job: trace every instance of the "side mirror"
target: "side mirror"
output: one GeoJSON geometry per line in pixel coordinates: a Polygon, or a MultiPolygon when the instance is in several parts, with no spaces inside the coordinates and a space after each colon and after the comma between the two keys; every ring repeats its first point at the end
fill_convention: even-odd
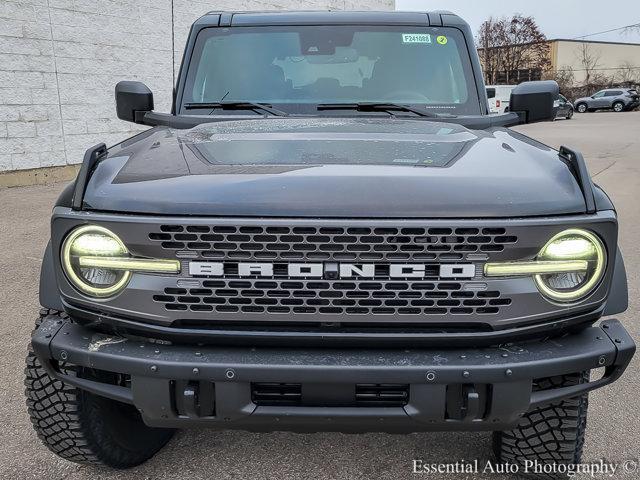
{"type": "Polygon", "coordinates": [[[524,82],[515,87],[512,91],[510,98],[510,111],[515,112],[519,114],[523,123],[533,123],[543,121],[552,121],[556,117],[559,104],[559,87],[556,81],[550,80],[538,81],[524,82]]]}
{"type": "Polygon", "coordinates": [[[149,88],[144,83],[136,81],[121,81],[116,84],[115,90],[115,94],[117,115],[119,119],[135,123],[143,123],[144,115],[148,112],[152,111],[154,107],[153,94],[149,88]]]}

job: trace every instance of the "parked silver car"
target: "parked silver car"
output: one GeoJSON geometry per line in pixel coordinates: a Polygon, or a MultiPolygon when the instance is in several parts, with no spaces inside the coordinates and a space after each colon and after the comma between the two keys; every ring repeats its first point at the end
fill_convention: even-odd
{"type": "Polygon", "coordinates": [[[617,112],[621,112],[626,110],[630,110],[640,105],[640,98],[637,91],[633,89],[623,88],[604,89],[589,97],[584,97],[580,98],[575,101],[575,109],[580,113],[602,109],[611,109],[617,112]]]}

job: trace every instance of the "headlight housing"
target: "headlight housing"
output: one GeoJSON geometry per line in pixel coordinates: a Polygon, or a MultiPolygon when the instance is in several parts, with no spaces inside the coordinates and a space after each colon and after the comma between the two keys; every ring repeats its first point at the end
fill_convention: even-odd
{"type": "Polygon", "coordinates": [[[535,282],[541,293],[552,300],[562,302],[575,302],[587,296],[598,285],[604,273],[606,264],[606,252],[602,242],[597,236],[590,232],[580,229],[568,229],[554,236],[539,252],[537,259],[543,262],[561,262],[582,261],[586,262],[586,268],[575,271],[560,272],[545,274],[538,274],[534,276],[535,282]]]}
{"type": "Polygon", "coordinates": [[[534,260],[509,262],[487,263],[484,268],[485,275],[489,277],[532,276],[539,291],[549,300],[568,303],[580,301],[593,291],[600,281],[604,273],[607,259],[604,245],[597,235],[582,229],[567,229],[552,237],[540,251],[534,260]]]}
{"type": "Polygon", "coordinates": [[[90,225],[77,228],[64,240],[61,256],[64,271],[71,284],[83,293],[93,297],[108,297],[116,294],[126,287],[131,277],[131,271],[118,269],[81,265],[81,258],[127,258],[130,254],[125,245],[114,233],[103,227],[90,225]]]}
{"type": "Polygon", "coordinates": [[[64,271],[71,284],[81,292],[91,297],[104,298],[115,295],[124,289],[130,281],[133,272],[158,273],[165,273],[176,274],[180,272],[180,262],[176,260],[133,257],[119,237],[109,230],[101,226],[87,225],[75,229],[64,240],[61,253],[61,258],[64,271]]]}

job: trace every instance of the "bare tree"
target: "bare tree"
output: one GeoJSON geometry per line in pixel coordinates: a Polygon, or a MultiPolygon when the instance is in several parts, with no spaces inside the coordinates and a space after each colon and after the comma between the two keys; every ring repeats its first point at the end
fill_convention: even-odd
{"type": "Polygon", "coordinates": [[[581,66],[585,76],[584,81],[584,86],[596,85],[600,85],[606,82],[606,78],[600,73],[597,70],[600,65],[600,54],[594,51],[590,43],[582,42],[577,53],[577,58],[581,66]]]}
{"type": "Polygon", "coordinates": [[[640,68],[633,65],[630,61],[626,61],[618,66],[616,77],[616,81],[622,84],[631,86],[633,85],[640,84],[640,68]]]}
{"type": "Polygon", "coordinates": [[[585,77],[584,84],[590,84],[590,79],[594,69],[598,67],[600,58],[599,55],[595,54],[592,50],[591,46],[587,43],[581,43],[577,53],[577,57],[580,64],[583,68],[584,73],[585,77]]]}
{"type": "Polygon", "coordinates": [[[533,17],[527,17],[517,14],[510,18],[489,19],[482,24],[478,33],[477,38],[487,82],[495,84],[498,74],[504,75],[507,83],[515,83],[520,80],[518,73],[522,70],[530,69],[542,72],[550,66],[549,46],[546,42],[546,38],[537,25],[533,17]]]}
{"type": "Polygon", "coordinates": [[[572,66],[563,66],[556,70],[547,70],[544,75],[543,79],[554,80],[559,84],[560,93],[568,97],[572,97],[573,89],[575,85],[575,75],[572,66]]]}
{"type": "Polygon", "coordinates": [[[501,63],[501,53],[497,48],[499,44],[498,35],[498,20],[491,17],[484,22],[480,28],[477,38],[478,45],[481,46],[481,59],[485,74],[485,79],[488,84],[493,84],[496,80],[496,75],[501,63]]]}
{"type": "Polygon", "coordinates": [[[507,83],[520,78],[510,78],[511,75],[518,75],[520,70],[527,68],[543,70],[550,64],[549,53],[549,47],[545,41],[546,37],[539,29],[532,17],[524,17],[520,15],[516,15],[506,24],[505,39],[505,43],[510,46],[505,49],[503,60],[503,67],[507,75],[507,83]]]}

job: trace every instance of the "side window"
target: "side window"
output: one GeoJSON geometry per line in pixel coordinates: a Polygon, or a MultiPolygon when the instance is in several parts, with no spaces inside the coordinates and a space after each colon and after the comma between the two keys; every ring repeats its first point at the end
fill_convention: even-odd
{"type": "Polygon", "coordinates": [[[620,91],[609,91],[607,92],[606,92],[605,96],[610,97],[614,96],[618,96],[622,94],[622,92],[620,91]]]}
{"type": "Polygon", "coordinates": [[[488,100],[489,99],[495,98],[496,94],[496,92],[495,88],[486,88],[488,100]]]}
{"type": "Polygon", "coordinates": [[[600,91],[593,95],[593,98],[600,98],[604,96],[606,92],[604,91],[600,91]]]}

